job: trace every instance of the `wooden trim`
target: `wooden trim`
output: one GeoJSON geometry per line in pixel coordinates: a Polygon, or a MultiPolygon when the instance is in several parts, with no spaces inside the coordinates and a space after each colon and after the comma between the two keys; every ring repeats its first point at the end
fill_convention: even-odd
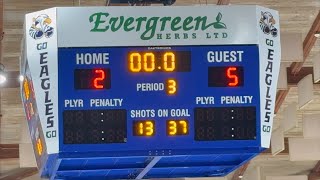
{"type": "Polygon", "coordinates": [[[19,145],[17,144],[0,144],[0,159],[17,158],[19,158],[19,145]]]}
{"type": "Polygon", "coordinates": [[[318,162],[315,166],[312,171],[315,172],[320,172],[320,161],[318,161],[318,162]]]}
{"type": "Polygon", "coordinates": [[[8,172],[0,176],[0,179],[3,180],[14,180],[23,179],[31,176],[37,173],[38,171],[38,169],[36,168],[17,168],[19,169],[15,169],[8,172]]]}
{"type": "Polygon", "coordinates": [[[19,144],[0,144],[0,148],[19,148],[19,144]]]}
{"type": "Polygon", "coordinates": [[[313,172],[308,175],[308,180],[320,180],[320,172],[313,172]]]}
{"type": "Polygon", "coordinates": [[[288,67],[287,70],[287,82],[289,86],[296,86],[299,82],[299,81],[305,77],[310,74],[313,74],[313,67],[302,67],[299,72],[300,73],[298,73],[294,75],[290,72],[292,71],[291,68],[293,67],[288,67]]]}
{"type": "Polygon", "coordinates": [[[250,163],[250,161],[248,161],[248,162],[244,164],[239,168],[237,169],[233,175],[232,179],[230,180],[240,180],[242,179],[238,176],[243,176],[250,163]]]}
{"type": "Polygon", "coordinates": [[[217,3],[217,5],[228,5],[230,2],[230,0],[218,0],[217,3]]]}
{"type": "Polygon", "coordinates": [[[289,92],[289,88],[286,90],[280,90],[277,92],[275,106],[275,112],[274,110],[275,114],[279,111],[279,110],[286,97],[289,92]]]}
{"type": "Polygon", "coordinates": [[[317,163],[311,171],[308,176],[308,180],[320,180],[320,161],[317,162],[317,163]]]}
{"type": "MultiPolygon", "coordinates": [[[[304,56],[303,62],[293,62],[290,67],[291,68],[291,72],[290,76],[293,76],[299,74],[300,70],[301,70],[304,63],[309,55],[310,52],[315,43],[316,39],[316,38],[314,35],[315,32],[320,31],[320,11],[319,11],[317,16],[314,21],[307,35],[304,40],[303,45],[303,58],[304,56]]],[[[290,87],[289,86],[287,90],[281,90],[277,93],[277,97],[275,107],[275,113],[277,113],[286,97],[289,91],[290,87]]],[[[301,79],[304,77],[300,77],[301,79]]]]}
{"type": "Polygon", "coordinates": [[[299,72],[303,65],[309,55],[311,50],[315,44],[315,43],[317,39],[314,35],[315,33],[320,31],[320,12],[319,10],[318,14],[315,19],[305,39],[304,38],[303,47],[303,62],[295,62],[291,64],[292,69],[291,73],[294,74],[300,73],[299,72]]]}

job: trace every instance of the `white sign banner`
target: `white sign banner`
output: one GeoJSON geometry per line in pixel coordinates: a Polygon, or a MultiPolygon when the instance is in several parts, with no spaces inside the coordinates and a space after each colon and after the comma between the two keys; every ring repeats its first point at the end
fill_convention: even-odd
{"type": "Polygon", "coordinates": [[[75,47],[120,46],[146,46],[169,45],[199,45],[232,44],[258,44],[258,38],[256,28],[256,6],[194,6],[138,7],[104,7],[60,8],[57,9],[59,31],[58,32],[58,47],[75,47]]]}
{"type": "Polygon", "coordinates": [[[57,45],[57,36],[56,13],[56,8],[46,10],[28,14],[26,15],[25,26],[25,36],[27,42],[26,46],[27,52],[27,59],[30,69],[36,98],[40,121],[43,131],[48,154],[58,153],[59,142],[58,133],[58,88],[57,45]]]}
{"type": "Polygon", "coordinates": [[[261,129],[261,146],[265,148],[269,148],[272,130],[275,102],[276,98],[277,82],[279,74],[281,58],[280,34],[279,21],[279,16],[277,11],[276,11],[261,7],[257,8],[257,26],[259,34],[259,39],[260,73],[260,103],[261,129]]]}

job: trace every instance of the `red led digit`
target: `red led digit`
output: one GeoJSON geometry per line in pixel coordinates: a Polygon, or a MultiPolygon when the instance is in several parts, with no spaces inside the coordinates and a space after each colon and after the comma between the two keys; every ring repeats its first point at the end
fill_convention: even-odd
{"type": "Polygon", "coordinates": [[[237,68],[235,67],[229,67],[227,70],[227,77],[232,81],[227,84],[230,86],[237,86],[239,82],[238,80],[238,76],[234,74],[231,73],[237,71],[237,68]]]}
{"type": "Polygon", "coordinates": [[[96,71],[95,69],[95,74],[99,76],[95,78],[94,79],[94,86],[96,89],[100,89],[104,88],[104,85],[102,84],[105,78],[105,74],[104,70],[98,69],[96,71]]]}

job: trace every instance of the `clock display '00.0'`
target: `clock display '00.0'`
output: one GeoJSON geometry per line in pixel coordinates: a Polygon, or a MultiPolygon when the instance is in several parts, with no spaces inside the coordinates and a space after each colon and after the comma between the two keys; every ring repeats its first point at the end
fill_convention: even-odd
{"type": "Polygon", "coordinates": [[[191,53],[188,51],[175,51],[177,52],[169,51],[142,51],[140,52],[130,52],[127,57],[128,59],[128,67],[129,71],[135,73],[144,72],[148,73],[155,72],[190,72],[191,70],[191,53]]]}
{"type": "MultiPolygon", "coordinates": [[[[147,52],[149,53],[144,53],[143,55],[140,53],[131,53],[129,56],[130,65],[129,66],[130,71],[134,72],[138,72],[142,71],[147,72],[152,72],[156,69],[155,54],[151,52],[147,52]]],[[[167,72],[171,72],[175,70],[176,65],[175,58],[175,54],[171,52],[165,52],[162,58],[161,66],[158,66],[158,69],[162,69],[167,72]]]]}

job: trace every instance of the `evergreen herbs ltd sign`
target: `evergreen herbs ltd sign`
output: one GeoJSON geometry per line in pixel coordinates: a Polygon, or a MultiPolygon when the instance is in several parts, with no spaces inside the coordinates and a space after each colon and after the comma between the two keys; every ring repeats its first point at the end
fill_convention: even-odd
{"type": "Polygon", "coordinates": [[[137,32],[140,36],[140,40],[161,39],[197,39],[197,36],[204,36],[208,39],[215,38],[227,38],[228,36],[227,32],[215,31],[216,30],[223,29],[227,29],[227,25],[222,22],[222,14],[219,12],[213,22],[209,20],[213,18],[208,18],[208,16],[194,16],[182,17],[178,16],[174,17],[169,16],[161,17],[138,17],[110,16],[110,14],[105,12],[99,12],[93,14],[89,17],[89,21],[92,25],[91,32],[114,32],[121,31],[128,32],[133,31],[137,32]]]}

